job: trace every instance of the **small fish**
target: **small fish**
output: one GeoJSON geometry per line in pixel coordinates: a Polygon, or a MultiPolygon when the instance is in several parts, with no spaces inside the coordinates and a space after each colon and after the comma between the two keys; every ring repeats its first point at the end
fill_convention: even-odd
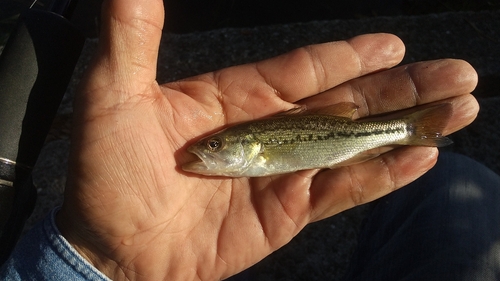
{"type": "Polygon", "coordinates": [[[352,116],[357,109],[354,103],[342,103],[319,110],[307,110],[300,112],[296,109],[264,119],[251,121],[232,126],[202,139],[188,148],[189,152],[196,155],[201,159],[181,166],[184,171],[205,175],[237,177],[256,177],[293,172],[300,170],[322,168],[333,168],[362,162],[373,158],[397,145],[444,146],[453,143],[450,139],[441,135],[451,113],[451,105],[446,103],[428,107],[406,115],[394,114],[390,116],[352,121],[352,116]]]}

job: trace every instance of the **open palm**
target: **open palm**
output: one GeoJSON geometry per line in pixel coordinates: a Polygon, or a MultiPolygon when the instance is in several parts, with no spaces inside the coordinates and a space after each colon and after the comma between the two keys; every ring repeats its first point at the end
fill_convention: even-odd
{"type": "Polygon", "coordinates": [[[404,53],[404,46],[397,37],[385,34],[364,35],[347,41],[310,46],[270,60],[231,68],[164,85],[156,84],[156,61],[163,17],[161,1],[109,1],[105,8],[104,26],[97,56],[82,84],[76,103],[69,176],[64,205],[58,215],[58,226],[71,244],[100,270],[114,279],[155,280],[215,280],[232,275],[255,263],[293,238],[307,223],[327,217],[349,208],[375,199],[414,180],[430,168],[436,160],[437,149],[421,147],[401,148],[364,163],[333,170],[302,171],[291,174],[260,178],[211,178],[183,172],[179,166],[196,158],[184,149],[199,137],[229,124],[258,118],[289,109],[298,104],[316,107],[347,101],[354,102],[360,107],[355,117],[381,113],[433,102],[450,102],[453,106],[453,115],[444,133],[451,133],[470,123],[478,112],[477,103],[469,93],[475,86],[477,77],[473,69],[464,61],[446,60],[420,63],[382,71],[399,63],[404,53]]]}

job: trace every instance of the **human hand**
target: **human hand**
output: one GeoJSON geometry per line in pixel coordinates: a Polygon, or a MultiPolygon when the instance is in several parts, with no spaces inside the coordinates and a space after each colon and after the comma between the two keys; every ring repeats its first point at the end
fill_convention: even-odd
{"type": "Polygon", "coordinates": [[[262,178],[211,178],[183,172],[179,166],[196,158],[184,150],[199,137],[229,124],[262,117],[292,108],[297,103],[316,107],[348,101],[360,105],[355,118],[436,102],[450,102],[453,108],[452,115],[444,133],[449,134],[473,122],[479,107],[470,93],[477,83],[476,73],[466,62],[455,60],[443,60],[411,64],[387,70],[400,62],[404,53],[404,45],[396,36],[381,34],[360,36],[349,40],[306,47],[270,60],[234,67],[163,85],[156,83],[156,63],[163,19],[162,0],[112,0],[105,3],[102,34],[96,58],[90,67],[75,101],[74,124],[69,172],[64,204],[57,217],[57,223],[62,233],[75,248],[96,267],[114,280],[216,280],[230,276],[250,266],[286,243],[308,223],[325,218],[357,205],[371,201],[409,183],[430,169],[436,161],[437,149],[425,147],[406,147],[394,150],[364,163],[332,170],[315,170],[262,178]]]}

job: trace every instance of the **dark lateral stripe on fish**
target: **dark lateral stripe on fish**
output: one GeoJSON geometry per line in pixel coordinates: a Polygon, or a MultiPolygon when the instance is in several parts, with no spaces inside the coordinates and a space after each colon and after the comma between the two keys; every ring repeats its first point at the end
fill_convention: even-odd
{"type": "Polygon", "coordinates": [[[389,128],[385,129],[378,129],[369,131],[361,132],[352,132],[346,133],[340,132],[336,132],[328,134],[324,139],[325,140],[329,139],[331,137],[354,137],[354,138],[370,136],[374,135],[378,135],[389,134],[405,132],[405,130],[401,128],[389,128]]]}
{"type": "Polygon", "coordinates": [[[309,134],[305,135],[297,134],[295,138],[283,139],[271,138],[263,142],[264,145],[272,145],[279,144],[277,145],[286,144],[293,144],[297,141],[298,142],[310,142],[325,141],[331,138],[344,138],[355,137],[353,138],[365,137],[375,135],[391,134],[398,133],[403,133],[406,131],[402,128],[389,128],[385,129],[379,129],[363,132],[332,132],[326,135],[320,135],[314,136],[314,134],[309,134]]]}

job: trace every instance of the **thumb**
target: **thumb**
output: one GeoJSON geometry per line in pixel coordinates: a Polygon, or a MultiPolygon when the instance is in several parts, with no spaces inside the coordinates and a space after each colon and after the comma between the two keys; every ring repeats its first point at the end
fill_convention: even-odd
{"type": "Polygon", "coordinates": [[[88,71],[82,91],[85,99],[91,99],[92,104],[108,107],[129,99],[134,95],[145,94],[151,85],[156,79],[156,69],[159,46],[163,27],[164,15],[163,0],[108,0],[103,3],[102,16],[102,25],[97,52],[93,62],[88,71]]]}

